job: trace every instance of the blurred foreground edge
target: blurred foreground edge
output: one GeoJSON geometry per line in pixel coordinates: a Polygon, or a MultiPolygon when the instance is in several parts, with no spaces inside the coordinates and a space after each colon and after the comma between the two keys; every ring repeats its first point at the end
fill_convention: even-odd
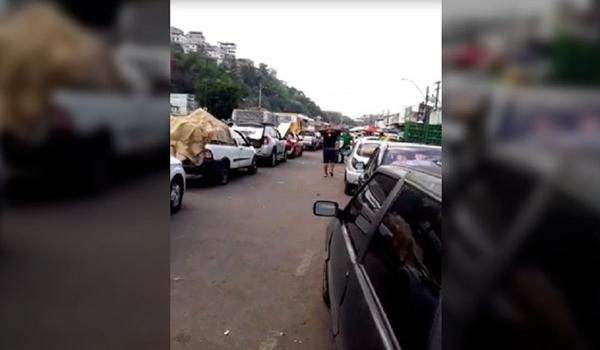
{"type": "Polygon", "coordinates": [[[445,237],[444,274],[444,349],[600,349],[600,334],[596,331],[600,320],[600,254],[600,102],[598,66],[600,29],[598,25],[599,3],[591,1],[534,2],[492,1],[479,5],[469,1],[458,2],[444,2],[445,9],[452,3],[456,6],[448,12],[457,17],[444,23],[444,98],[446,111],[443,131],[445,184],[444,193],[444,233],[445,237]],[[462,21],[456,21],[462,9],[462,21]]]}
{"type": "Polygon", "coordinates": [[[4,11],[0,29],[0,207],[0,275],[4,282],[0,288],[0,349],[167,349],[169,345],[169,244],[168,167],[169,3],[165,1],[119,1],[102,3],[14,1],[0,4],[0,11],[4,11]]]}

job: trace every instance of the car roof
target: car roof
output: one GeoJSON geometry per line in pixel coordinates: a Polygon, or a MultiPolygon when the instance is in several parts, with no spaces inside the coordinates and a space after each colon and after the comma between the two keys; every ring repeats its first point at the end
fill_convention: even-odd
{"type": "Polygon", "coordinates": [[[242,123],[238,123],[234,124],[234,128],[235,126],[246,127],[257,127],[261,128],[265,126],[272,126],[274,125],[269,123],[253,122],[240,122],[242,123]]]}
{"type": "Polygon", "coordinates": [[[396,142],[385,142],[384,144],[389,148],[415,148],[436,149],[440,149],[440,151],[442,147],[437,145],[422,144],[416,143],[396,142]]]}
{"type": "Polygon", "coordinates": [[[359,143],[366,143],[379,144],[383,143],[377,138],[361,138],[356,141],[359,143]]]}
{"type": "Polygon", "coordinates": [[[442,178],[441,167],[434,164],[430,166],[425,166],[421,165],[417,166],[391,166],[387,165],[381,166],[377,169],[376,173],[381,173],[395,178],[402,179],[414,185],[438,200],[441,201],[442,195],[442,178]]]}

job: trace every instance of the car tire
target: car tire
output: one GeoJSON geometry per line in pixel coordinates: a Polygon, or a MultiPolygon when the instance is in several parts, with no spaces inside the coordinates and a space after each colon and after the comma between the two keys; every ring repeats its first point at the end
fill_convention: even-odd
{"type": "Polygon", "coordinates": [[[250,167],[248,169],[249,174],[253,175],[257,173],[258,169],[258,166],[256,158],[254,157],[252,160],[250,167]]]}
{"type": "Polygon", "coordinates": [[[270,158],[269,165],[271,167],[275,167],[277,164],[278,163],[277,158],[276,150],[274,148],[270,158]]]}
{"type": "Polygon", "coordinates": [[[222,167],[218,174],[217,179],[218,184],[224,186],[228,184],[229,180],[230,171],[230,167],[228,162],[225,162],[222,167]]]}
{"type": "Polygon", "coordinates": [[[171,182],[170,187],[170,212],[173,214],[180,210],[182,205],[183,195],[183,181],[179,177],[175,177],[171,182]]]}
{"type": "Polygon", "coordinates": [[[323,271],[322,295],[323,300],[326,306],[330,308],[330,300],[328,284],[328,278],[327,261],[325,261],[323,265],[324,266],[323,271]]]}

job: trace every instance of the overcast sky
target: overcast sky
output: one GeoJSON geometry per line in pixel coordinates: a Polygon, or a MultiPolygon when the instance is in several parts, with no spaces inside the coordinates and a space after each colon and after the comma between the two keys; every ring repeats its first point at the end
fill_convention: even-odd
{"type": "Polygon", "coordinates": [[[185,31],[202,31],[209,42],[214,45],[219,41],[231,41],[237,43],[237,57],[253,59],[256,65],[262,61],[277,70],[278,78],[301,90],[324,110],[339,111],[351,117],[390,110],[390,113],[399,112],[405,105],[417,103],[423,99],[412,83],[400,80],[403,77],[414,80],[425,93],[425,86],[441,79],[441,1],[419,1],[414,3],[401,1],[305,3],[257,2],[214,1],[210,2],[171,0],[171,24],[185,31]]]}

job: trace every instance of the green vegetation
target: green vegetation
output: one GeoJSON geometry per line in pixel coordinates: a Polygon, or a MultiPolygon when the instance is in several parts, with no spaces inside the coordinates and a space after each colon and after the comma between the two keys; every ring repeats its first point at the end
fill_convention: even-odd
{"type": "MultiPolygon", "coordinates": [[[[311,117],[321,116],[324,121],[330,121],[329,114],[322,111],[320,107],[301,91],[287,85],[276,77],[275,71],[262,62],[258,68],[235,59],[219,64],[203,52],[185,54],[177,44],[171,44],[171,91],[175,93],[190,93],[195,94],[199,105],[208,107],[210,113],[221,119],[229,119],[234,108],[246,108],[258,106],[259,85],[262,85],[261,107],[274,112],[284,112],[301,113],[311,117]]],[[[351,120],[343,115],[342,120],[351,120]]],[[[332,122],[339,122],[338,118],[332,122]]]]}

